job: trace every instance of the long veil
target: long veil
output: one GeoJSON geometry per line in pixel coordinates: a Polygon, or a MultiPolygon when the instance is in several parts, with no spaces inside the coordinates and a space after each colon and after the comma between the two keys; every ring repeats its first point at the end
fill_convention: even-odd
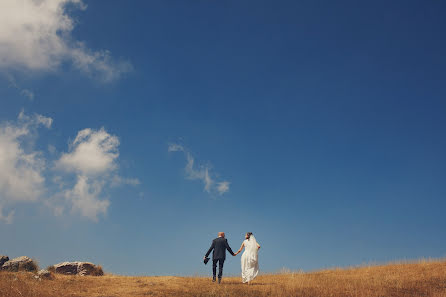
{"type": "Polygon", "coordinates": [[[258,245],[255,237],[253,236],[255,235],[251,235],[247,242],[247,243],[245,248],[248,253],[249,257],[249,261],[257,262],[258,254],[258,245]]]}

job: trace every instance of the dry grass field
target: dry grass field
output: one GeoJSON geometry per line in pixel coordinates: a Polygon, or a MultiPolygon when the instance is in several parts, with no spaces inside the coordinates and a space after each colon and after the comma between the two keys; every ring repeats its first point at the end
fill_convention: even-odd
{"type": "Polygon", "coordinates": [[[239,277],[224,278],[222,284],[211,283],[210,278],[202,277],[131,277],[111,275],[107,275],[100,277],[87,276],[83,277],[57,275],[54,280],[36,280],[33,274],[24,272],[16,273],[0,272],[0,297],[88,296],[97,297],[138,296],[230,296],[239,297],[246,296],[250,297],[271,296],[325,296],[340,297],[353,296],[358,297],[423,296],[446,296],[446,261],[440,261],[418,261],[417,263],[393,264],[355,268],[326,270],[308,273],[292,273],[261,275],[250,285],[241,284],[239,277]]]}

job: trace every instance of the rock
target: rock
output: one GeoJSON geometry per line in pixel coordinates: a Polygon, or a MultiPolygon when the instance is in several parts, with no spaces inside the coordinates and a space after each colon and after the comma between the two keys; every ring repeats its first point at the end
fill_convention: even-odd
{"type": "Polygon", "coordinates": [[[55,270],[55,274],[56,273],[68,275],[76,275],[77,273],[78,266],[78,262],[64,262],[54,265],[55,270]]]}
{"type": "Polygon", "coordinates": [[[4,263],[2,267],[1,266],[1,270],[4,270],[13,272],[22,271],[22,270],[27,271],[37,271],[37,265],[33,260],[28,257],[24,256],[16,258],[15,258],[4,263]]]}
{"type": "Polygon", "coordinates": [[[103,275],[102,269],[98,266],[94,265],[93,263],[87,262],[80,262],[76,261],[78,262],[64,262],[54,265],[53,265],[55,273],[63,274],[68,275],[79,275],[83,276],[88,275],[103,275]]]}
{"type": "Polygon", "coordinates": [[[96,267],[94,264],[87,262],[81,262],[83,263],[79,263],[78,268],[78,274],[82,276],[89,275],[94,275],[95,273],[96,267]]]}
{"type": "Polygon", "coordinates": [[[50,271],[43,269],[39,271],[38,272],[37,274],[38,278],[43,279],[52,279],[54,278],[53,274],[50,271]]]}
{"type": "Polygon", "coordinates": [[[9,261],[9,257],[8,256],[0,255],[0,269],[4,263],[8,261],[9,261]]]}

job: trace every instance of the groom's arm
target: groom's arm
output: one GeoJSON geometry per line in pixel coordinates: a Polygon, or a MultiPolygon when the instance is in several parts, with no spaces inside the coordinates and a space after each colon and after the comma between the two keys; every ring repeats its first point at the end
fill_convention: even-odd
{"type": "Polygon", "coordinates": [[[215,245],[215,241],[212,241],[211,247],[209,249],[205,255],[205,257],[208,257],[212,250],[214,249],[215,245]]]}
{"type": "Polygon", "coordinates": [[[234,256],[235,255],[229,245],[226,239],[225,242],[226,247],[230,254],[234,256]]]}

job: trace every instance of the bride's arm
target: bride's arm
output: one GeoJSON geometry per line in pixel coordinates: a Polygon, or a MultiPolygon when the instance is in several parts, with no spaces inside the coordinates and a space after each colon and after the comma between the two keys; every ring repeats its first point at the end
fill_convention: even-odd
{"type": "Polygon", "coordinates": [[[234,255],[236,255],[240,253],[244,246],[244,244],[243,242],[240,248],[234,255]]]}

